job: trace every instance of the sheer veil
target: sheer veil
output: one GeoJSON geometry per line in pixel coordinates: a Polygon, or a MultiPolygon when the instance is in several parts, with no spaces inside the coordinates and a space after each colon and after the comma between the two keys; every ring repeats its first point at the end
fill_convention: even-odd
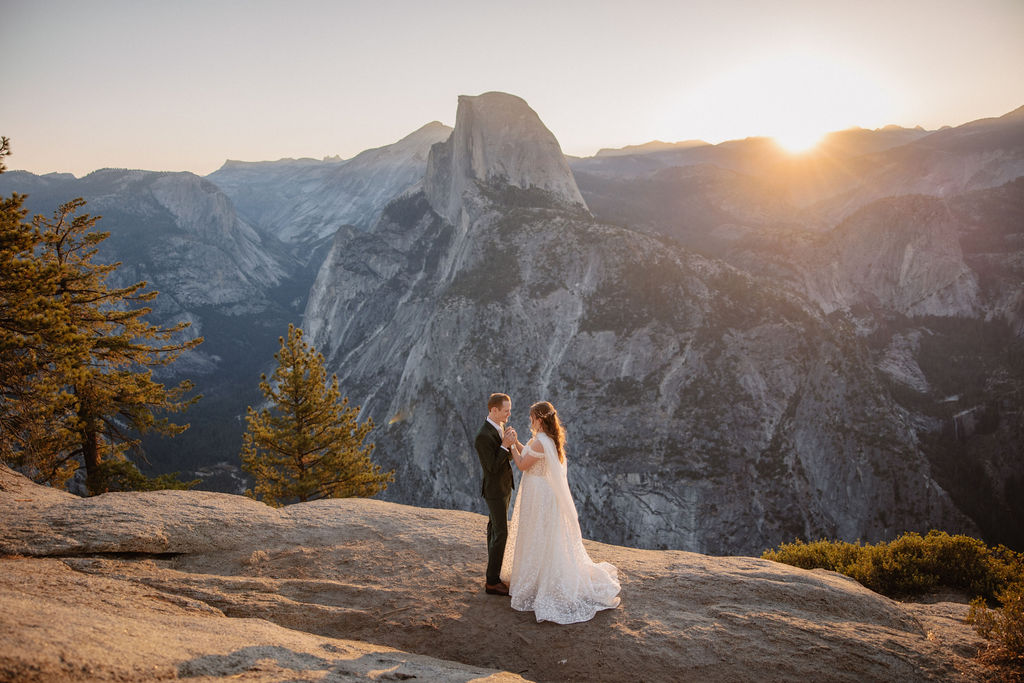
{"type": "Polygon", "coordinates": [[[598,610],[614,608],[619,604],[619,585],[616,567],[604,562],[595,565],[584,547],[576,507],[567,481],[567,464],[559,461],[555,442],[542,431],[534,439],[543,447],[543,456],[523,473],[513,512],[501,575],[510,585],[511,605],[515,610],[534,611],[537,621],[551,621],[564,624],[590,620],[598,610]]]}

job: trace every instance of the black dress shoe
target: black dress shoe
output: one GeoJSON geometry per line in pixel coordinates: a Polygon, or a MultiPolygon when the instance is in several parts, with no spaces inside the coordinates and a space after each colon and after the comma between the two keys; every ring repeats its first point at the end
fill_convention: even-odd
{"type": "Polygon", "coordinates": [[[485,592],[489,594],[507,596],[509,595],[509,587],[503,582],[499,581],[497,584],[489,584],[485,583],[485,592]]]}

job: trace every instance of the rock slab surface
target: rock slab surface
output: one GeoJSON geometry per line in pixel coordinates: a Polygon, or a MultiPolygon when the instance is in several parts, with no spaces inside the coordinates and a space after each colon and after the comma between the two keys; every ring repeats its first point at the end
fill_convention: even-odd
{"type": "Polygon", "coordinates": [[[964,604],[907,605],[882,597],[835,573],[803,570],[749,557],[711,557],[688,552],[639,550],[587,542],[593,559],[615,563],[622,579],[622,606],[585,623],[564,627],[535,621],[532,614],[512,611],[505,599],[483,593],[485,517],[468,512],[424,509],[364,499],[321,501],[274,509],[241,497],[205,492],[157,492],[104,495],[85,500],[38,486],[0,466],[0,641],[0,678],[15,680],[146,680],[167,678],[270,680],[625,680],[747,680],[983,680],[984,672],[971,659],[981,642],[963,622],[964,604]]]}

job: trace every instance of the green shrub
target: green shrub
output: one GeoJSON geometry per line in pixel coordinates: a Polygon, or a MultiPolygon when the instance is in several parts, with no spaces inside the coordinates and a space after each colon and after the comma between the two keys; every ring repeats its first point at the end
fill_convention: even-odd
{"type": "Polygon", "coordinates": [[[993,610],[987,607],[984,599],[978,598],[973,601],[967,619],[967,623],[972,623],[979,634],[992,642],[991,659],[1014,662],[1019,667],[1024,667],[1024,583],[1016,583],[998,592],[998,600],[1002,604],[1001,608],[993,610]]]}
{"type": "Polygon", "coordinates": [[[964,591],[975,596],[967,619],[980,635],[993,642],[988,658],[998,663],[1024,668],[1024,556],[1004,546],[989,547],[979,539],[932,530],[924,537],[916,533],[907,533],[892,541],[872,545],[824,540],[807,543],[799,540],[762,553],[762,558],[806,569],[823,568],[847,575],[874,591],[893,597],[919,595],[941,587],[964,591]],[[985,601],[997,602],[1002,606],[989,610],[985,601]]]}
{"type": "Polygon", "coordinates": [[[94,478],[94,493],[134,491],[173,490],[184,490],[191,489],[201,481],[197,479],[187,482],[179,480],[176,473],[160,475],[154,478],[146,477],[132,462],[125,460],[108,460],[100,463],[96,470],[94,478]]]}
{"type": "Polygon", "coordinates": [[[864,549],[861,545],[838,541],[834,542],[822,540],[807,543],[798,540],[791,544],[782,544],[778,550],[768,550],[763,553],[762,558],[807,569],[824,568],[843,573],[847,573],[843,569],[852,566],[860,557],[864,549]]]}
{"type": "Polygon", "coordinates": [[[979,539],[932,530],[924,537],[916,533],[907,533],[892,541],[872,545],[821,540],[809,543],[797,541],[763,553],[763,558],[807,569],[822,568],[838,572],[851,577],[874,591],[890,596],[909,596],[923,594],[941,587],[956,589],[990,600],[996,599],[999,592],[1015,582],[1024,582],[1024,556],[1003,546],[991,548],[979,539]]]}

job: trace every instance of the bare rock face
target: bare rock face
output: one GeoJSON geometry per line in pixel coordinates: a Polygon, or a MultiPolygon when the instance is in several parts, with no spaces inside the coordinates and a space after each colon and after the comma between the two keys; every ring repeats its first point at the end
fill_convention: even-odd
{"type": "Polygon", "coordinates": [[[348,160],[330,159],[286,159],[274,162],[250,162],[230,161],[207,178],[221,187],[256,229],[268,238],[303,247],[331,237],[341,226],[350,225],[364,230],[369,228],[387,202],[423,180],[429,148],[449,136],[451,129],[435,120],[392,144],[365,151],[348,160]]]}
{"type": "Polygon", "coordinates": [[[427,198],[434,210],[454,224],[459,224],[465,190],[474,182],[488,183],[497,180],[501,183],[525,190],[533,188],[547,193],[568,206],[586,208],[558,142],[523,99],[505,93],[491,92],[476,96],[460,96],[455,128],[447,141],[431,148],[424,186],[427,198]]]}
{"type": "Polygon", "coordinates": [[[256,311],[267,290],[278,284],[286,275],[286,269],[251,226],[239,217],[231,201],[216,185],[193,174],[103,168],[82,178],[38,176],[26,173],[0,174],[0,190],[27,193],[30,210],[48,215],[73,196],[86,198],[85,212],[103,217],[96,229],[112,233],[100,246],[99,263],[123,262],[115,276],[133,282],[145,280],[186,311],[202,306],[249,307],[256,311]]]}
{"type": "Polygon", "coordinates": [[[920,339],[923,333],[919,330],[914,330],[909,333],[894,335],[885,349],[884,354],[879,364],[879,369],[894,380],[922,394],[926,394],[930,389],[929,382],[914,357],[920,346],[920,339]]]}
{"type": "Polygon", "coordinates": [[[971,192],[960,196],[950,202],[959,224],[960,241],[966,263],[977,275],[982,292],[985,318],[1005,320],[1017,337],[1024,337],[1024,247],[1024,175],[1001,187],[971,192]]]}
{"type": "Polygon", "coordinates": [[[622,579],[622,605],[584,624],[556,627],[510,609],[507,600],[482,591],[485,517],[469,512],[423,509],[360,499],[321,501],[274,509],[241,497],[201,492],[114,493],[83,500],[35,486],[0,465],[0,638],[0,675],[7,679],[72,680],[137,680],[171,677],[201,677],[205,680],[366,679],[596,681],[691,679],[722,682],[746,678],[755,671],[766,680],[983,680],[984,672],[970,659],[981,642],[962,621],[966,604],[907,605],[884,598],[835,573],[803,570],[749,557],[712,557],[677,551],[645,551],[586,542],[592,558],[617,565],[622,579]]]}
{"type": "MultiPolygon", "coordinates": [[[[1019,547],[1024,540],[1024,509],[1014,484],[1005,495],[1006,482],[1021,481],[1020,397],[1024,381],[1020,360],[1024,342],[1024,108],[1004,115],[934,132],[893,128],[836,133],[808,154],[790,158],[763,138],[683,149],[572,161],[587,207],[599,218],[671,240],[703,254],[710,254],[822,310],[849,350],[873,356],[871,364],[843,383],[849,388],[875,383],[874,392],[888,395],[891,408],[877,414],[879,426],[900,424],[914,435],[897,447],[892,441],[889,462],[904,460],[900,452],[928,462],[929,476],[978,526],[987,540],[1019,547]],[[957,414],[987,414],[986,427],[976,433],[960,429],[957,414]]],[[[815,442],[815,412],[797,412],[805,439],[774,442],[781,447],[815,442]]],[[[862,460],[857,472],[886,470],[885,460],[871,456],[862,460]]],[[[782,366],[794,369],[793,355],[779,349],[782,366]]],[[[892,510],[882,504],[874,512],[893,521],[892,510]]]]}
{"type": "Polygon", "coordinates": [[[909,316],[976,317],[980,309],[979,288],[975,273],[966,265],[959,241],[958,223],[943,201],[930,197],[910,196],[878,202],[865,207],[845,221],[811,249],[810,262],[806,268],[807,290],[826,312],[864,304],[909,316]]]}

